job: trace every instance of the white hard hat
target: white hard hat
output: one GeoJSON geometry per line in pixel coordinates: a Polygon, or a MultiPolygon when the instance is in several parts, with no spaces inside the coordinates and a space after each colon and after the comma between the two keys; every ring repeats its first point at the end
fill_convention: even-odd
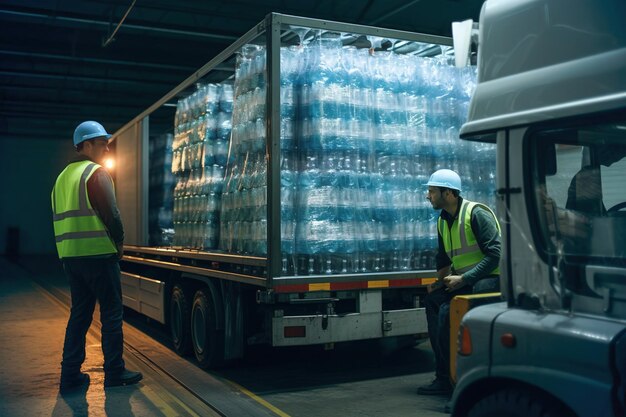
{"type": "Polygon", "coordinates": [[[451,170],[447,169],[441,169],[434,172],[430,177],[427,186],[443,187],[460,191],[462,190],[461,185],[461,179],[459,175],[455,172],[451,170]]]}

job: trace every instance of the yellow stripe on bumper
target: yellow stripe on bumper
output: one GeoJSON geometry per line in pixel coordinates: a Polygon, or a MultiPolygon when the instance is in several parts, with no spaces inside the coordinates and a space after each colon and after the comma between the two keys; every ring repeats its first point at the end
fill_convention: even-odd
{"type": "Polygon", "coordinates": [[[330,291],[331,288],[330,283],[312,283],[314,284],[309,284],[309,291],[330,291]]]}
{"type": "Polygon", "coordinates": [[[384,288],[389,287],[389,280],[380,280],[376,281],[368,281],[368,288],[384,288]]]}

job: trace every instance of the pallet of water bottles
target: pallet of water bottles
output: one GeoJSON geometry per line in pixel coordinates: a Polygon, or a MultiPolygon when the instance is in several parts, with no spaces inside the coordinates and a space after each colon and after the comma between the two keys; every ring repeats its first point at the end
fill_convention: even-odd
{"type": "Polygon", "coordinates": [[[228,83],[197,84],[195,92],[178,101],[174,122],[174,139],[172,149],[173,156],[171,169],[176,179],[176,184],[173,190],[173,218],[174,234],[173,245],[208,250],[217,248],[217,236],[220,200],[231,130],[233,95],[232,84],[228,83]]]}
{"type": "Polygon", "coordinates": [[[264,257],[268,254],[268,236],[279,233],[281,276],[424,270],[433,268],[437,240],[436,213],[425,198],[427,177],[438,168],[450,168],[462,174],[464,197],[492,205],[495,173],[495,146],[462,141],[458,137],[476,81],[475,67],[454,68],[444,46],[439,53],[420,54],[418,49],[432,51],[436,45],[416,45],[410,50],[399,38],[382,42],[375,36],[351,36],[348,32],[298,28],[296,41],[270,52],[280,54],[279,83],[271,86],[279,91],[279,103],[269,100],[268,46],[247,43],[238,50],[234,78],[223,84],[199,85],[197,91],[180,101],[176,113],[172,168],[177,178],[174,200],[175,245],[203,250],[264,257]],[[267,106],[279,106],[280,120],[278,131],[280,167],[280,224],[268,224],[268,121],[273,110],[267,106]]]}
{"type": "Polygon", "coordinates": [[[172,150],[173,134],[163,134],[150,138],[149,144],[149,174],[148,211],[149,241],[151,245],[162,246],[167,246],[172,244],[174,235],[172,214],[173,212],[173,192],[175,181],[172,171],[172,150]]]}

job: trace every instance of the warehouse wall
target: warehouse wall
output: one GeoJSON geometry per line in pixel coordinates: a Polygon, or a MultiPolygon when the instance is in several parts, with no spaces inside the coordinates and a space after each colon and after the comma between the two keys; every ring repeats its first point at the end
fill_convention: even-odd
{"type": "Polygon", "coordinates": [[[6,254],[17,241],[9,238],[9,228],[19,229],[19,254],[56,254],[51,217],[50,195],[55,179],[75,153],[71,145],[71,137],[66,140],[9,139],[3,138],[0,142],[0,172],[3,180],[2,185],[0,209],[0,253],[6,254]]]}

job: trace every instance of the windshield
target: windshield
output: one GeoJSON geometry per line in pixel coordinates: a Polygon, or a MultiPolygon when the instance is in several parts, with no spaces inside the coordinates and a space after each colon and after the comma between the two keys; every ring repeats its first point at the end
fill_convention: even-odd
{"type": "Polygon", "coordinates": [[[626,121],[619,123],[598,124],[568,129],[547,130],[536,132],[531,136],[531,156],[538,224],[540,229],[541,246],[548,256],[556,256],[558,261],[565,259],[568,264],[593,264],[625,266],[626,250],[626,121]]]}

